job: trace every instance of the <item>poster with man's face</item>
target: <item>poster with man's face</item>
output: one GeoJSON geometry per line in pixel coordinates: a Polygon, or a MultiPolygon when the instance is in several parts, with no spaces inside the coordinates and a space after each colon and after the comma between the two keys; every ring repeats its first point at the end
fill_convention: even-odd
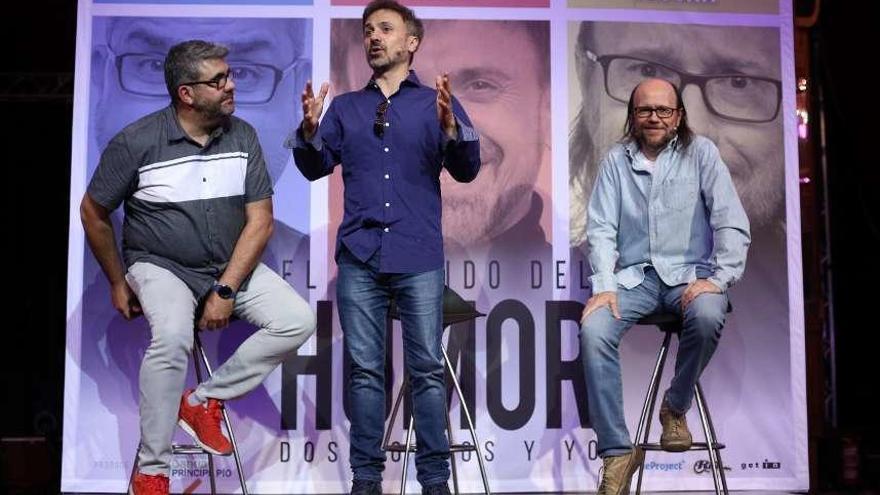
{"type": "MultiPolygon", "coordinates": [[[[274,187],[275,231],[262,260],[306,297],[305,275],[309,252],[309,183],[296,172],[284,143],[301,117],[297,108],[289,103],[311,73],[312,50],[311,19],[176,17],[102,16],[93,18],[89,71],[85,176],[90,178],[108,141],[125,126],[171,103],[164,77],[164,58],[172,45],[188,39],[206,39],[229,47],[227,59],[235,84],[235,116],[245,119],[256,129],[274,187]]],[[[80,373],[80,401],[69,405],[69,416],[78,418],[70,428],[77,448],[66,451],[69,469],[82,479],[90,480],[98,487],[127,473],[124,464],[133,459],[138,437],[138,380],[140,361],[151,335],[144,317],[126,322],[111,305],[108,283],[91,253],[86,249],[82,262],[83,286],[78,310],[82,315],[79,340],[83,347],[73,360],[80,373]]],[[[251,437],[242,443],[254,445],[278,433],[281,416],[270,395],[280,389],[279,380],[269,381],[240,404],[237,412],[250,418],[242,429],[251,437]]],[[[239,321],[227,331],[205,337],[205,345],[211,355],[226,359],[253,330],[239,321]]],[[[198,479],[197,470],[179,470],[175,479],[198,479]]],[[[112,214],[116,233],[121,232],[122,207],[112,214]]],[[[256,472],[254,452],[244,455],[245,466],[256,472]]]]}
{"type": "MultiPolygon", "coordinates": [[[[454,95],[464,107],[480,135],[482,168],[472,183],[457,183],[444,171],[441,175],[443,236],[448,258],[453,264],[462,260],[485,260],[491,252],[509,259],[507,270],[512,272],[534,256],[530,251],[546,247],[551,240],[551,217],[549,97],[549,23],[535,21],[425,20],[425,36],[414,55],[413,68],[423,85],[433,87],[436,75],[448,73],[454,95]],[[470,48],[477,37],[480,41],[480,51],[470,48]],[[506,56],[511,50],[518,54],[516,58],[506,56]]],[[[371,71],[366,62],[360,19],[345,19],[332,22],[332,94],[362,89],[370,79],[371,71]]],[[[340,219],[341,180],[335,176],[331,181],[330,203],[332,224],[337,225],[340,219]]]]}
{"type": "MultiPolygon", "coordinates": [[[[447,284],[485,316],[446,328],[443,336],[475,421],[491,488],[495,492],[595,491],[602,464],[588,415],[578,339],[580,311],[589,294],[585,244],[586,209],[601,158],[622,135],[629,92],[643,78],[664,77],[680,87],[690,127],[716,143],[750,218],[753,240],[744,277],[730,292],[732,305],[718,350],[701,379],[720,439],[728,446],[722,453],[731,489],[803,489],[807,488],[802,329],[800,322],[798,232],[786,226],[797,217],[785,192],[796,191],[796,137],[785,133],[794,117],[791,3],[763,0],[689,2],[592,0],[404,0],[426,25],[412,66],[422,84],[433,88],[435,76],[448,72],[453,92],[480,135],[482,169],[474,182],[461,184],[440,173],[447,284]]],[[[274,185],[275,232],[262,260],[312,303],[320,321],[316,336],[251,393],[228,404],[252,493],[344,493],[351,487],[343,336],[336,317],[334,252],[344,190],[340,172],[310,184],[300,175],[286,146],[302,118],[300,97],[306,81],[331,83],[330,98],[364,88],[370,79],[360,15],[366,0],[87,0],[80,2],[71,189],[78,202],[108,140],[128,124],[169,104],[162,64],[170,46],[193,37],[227,45],[236,88],[236,115],[255,126],[274,185]]],[[[69,298],[63,485],[64,492],[124,492],[139,438],[137,374],[151,332],[144,318],[126,322],[111,306],[108,285],[85,241],[77,214],[70,223],[69,298]]],[[[627,423],[633,433],[662,335],[655,328],[635,327],[620,344],[627,423]]],[[[648,457],[644,490],[710,490],[705,457],[698,452],[648,457]]],[[[202,491],[208,484],[205,458],[177,457],[172,466],[172,492],[202,491]]],[[[203,336],[211,363],[221,364],[253,329],[238,321],[228,329],[203,336]]],[[[396,323],[388,335],[390,391],[395,394],[403,376],[402,331],[396,323]]],[[[461,491],[478,493],[483,488],[474,453],[456,456],[461,491]]],[[[239,489],[231,460],[215,458],[219,492],[239,489]]],[[[399,491],[403,457],[388,453],[383,491],[399,491]]],[[[457,397],[450,400],[450,416],[457,442],[470,440],[457,397]]],[[[406,431],[398,418],[391,437],[402,442],[406,431]]],[[[419,490],[410,464],[407,491],[419,490]]],[[[691,429],[700,440],[697,415],[689,414],[691,429]]],[[[112,215],[119,235],[122,209],[112,215]]]]}
{"type": "MultiPolygon", "coordinates": [[[[792,463],[787,452],[776,447],[795,434],[790,422],[779,421],[769,428],[755,428],[755,417],[772,418],[794,414],[789,392],[791,366],[787,240],[785,201],[785,157],[779,29],[771,27],[719,26],[612,21],[586,21],[569,24],[569,115],[570,119],[569,162],[569,234],[573,260],[587,266],[587,208],[601,161],[613,145],[624,139],[627,103],[635,86],[647,78],[666,78],[680,89],[688,125],[698,134],[708,137],[717,145],[750,220],[752,239],[744,276],[729,292],[732,305],[717,351],[701,379],[705,389],[725,390],[709,398],[716,424],[720,421],[741,440],[727,450],[725,459],[741,459],[758,450],[788,466],[792,463]]],[[[621,347],[644,358],[656,351],[656,329],[635,327],[621,347]]],[[[624,377],[629,369],[638,377],[649,372],[630,358],[624,362],[624,377]]],[[[642,390],[628,388],[625,393],[626,404],[640,403],[642,390]]],[[[585,300],[591,295],[585,286],[572,291],[573,298],[585,300]]],[[[627,408],[628,425],[638,421],[637,408],[627,408]]],[[[753,475],[747,468],[727,475],[734,478],[753,475]]],[[[784,467],[770,474],[784,476],[784,467]]]]}

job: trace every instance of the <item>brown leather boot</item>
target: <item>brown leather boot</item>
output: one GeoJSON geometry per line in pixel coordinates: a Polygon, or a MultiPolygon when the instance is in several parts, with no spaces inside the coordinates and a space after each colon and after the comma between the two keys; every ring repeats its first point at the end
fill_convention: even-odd
{"type": "Polygon", "coordinates": [[[685,414],[679,414],[670,409],[665,401],[661,405],[659,415],[659,419],[662,426],[662,432],[660,440],[661,446],[665,451],[674,452],[681,452],[690,449],[692,442],[692,436],[688,428],[685,414]]]}
{"type": "Polygon", "coordinates": [[[603,458],[603,469],[601,482],[598,488],[597,495],[628,495],[630,492],[630,486],[632,477],[635,472],[644,461],[645,453],[643,449],[639,447],[635,447],[629,453],[618,456],[608,457],[603,458]]]}

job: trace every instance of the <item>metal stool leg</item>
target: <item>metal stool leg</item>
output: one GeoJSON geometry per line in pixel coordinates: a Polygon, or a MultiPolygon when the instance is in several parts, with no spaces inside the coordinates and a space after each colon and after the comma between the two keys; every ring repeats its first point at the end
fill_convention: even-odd
{"type": "Polygon", "coordinates": [[[474,449],[476,454],[484,488],[485,495],[491,495],[486,471],[479,440],[478,440],[473,421],[459,383],[446,351],[445,347],[441,345],[441,349],[449,376],[459,399],[460,405],[464,413],[470,434],[474,444],[474,449]]]}
{"type": "MultiPolygon", "coordinates": [[[[199,361],[204,368],[208,378],[212,377],[212,369],[203,346],[197,329],[195,329],[192,353],[194,370],[198,383],[202,383],[204,376],[199,361]]],[[[223,419],[232,444],[235,463],[243,495],[248,495],[242,463],[229,416],[224,403],[222,409],[223,419]]],[[[206,454],[209,472],[210,494],[216,495],[216,472],[214,468],[213,455],[196,446],[176,446],[172,445],[172,454],[206,454]]],[[[137,459],[142,446],[139,442],[129,480],[129,492],[137,470],[137,459]]]]}
{"type": "MultiPolygon", "coordinates": [[[[460,493],[459,488],[457,466],[454,455],[458,452],[475,451],[484,488],[485,495],[491,495],[488,481],[488,477],[479,440],[476,433],[474,424],[462,391],[447,353],[445,347],[441,346],[444,361],[448,376],[457,395],[465,417],[473,445],[450,450],[450,460],[454,491],[456,495],[460,493]]],[[[394,403],[385,433],[383,444],[385,450],[400,450],[404,452],[400,495],[405,495],[405,489],[408,471],[408,466],[409,453],[415,450],[416,446],[412,445],[412,440],[414,429],[414,418],[410,416],[405,444],[398,448],[391,444],[391,433],[402,402],[409,390],[410,384],[406,375],[394,403]]],[[[452,423],[447,410],[446,414],[448,439],[451,447],[455,445],[452,423]]]]}
{"type": "Polygon", "coordinates": [[[410,451],[413,447],[411,442],[414,429],[414,420],[413,416],[410,416],[404,448],[403,467],[400,490],[400,495],[405,495],[408,467],[408,460],[410,451]]]}
{"type": "Polygon", "coordinates": [[[403,400],[408,390],[409,386],[408,379],[405,375],[400,389],[394,403],[385,433],[383,444],[383,450],[391,450],[391,436],[394,422],[395,422],[403,400]]]}
{"type": "MultiPolygon", "coordinates": [[[[194,344],[192,350],[193,365],[197,382],[202,384],[203,380],[203,374],[199,363],[200,359],[206,367],[209,378],[212,374],[197,330],[194,334],[194,344]]],[[[204,452],[207,456],[209,475],[210,491],[211,495],[216,495],[216,483],[214,466],[212,453],[204,452]]]]}
{"type": "MultiPolygon", "coordinates": [[[[659,389],[659,385],[667,357],[671,339],[671,333],[667,332],[661,345],[650,381],[643,406],[635,439],[637,443],[648,443],[650,429],[650,425],[659,389]]],[[[636,495],[640,495],[644,469],[644,462],[639,467],[636,488],[636,495]]]]}
{"type": "Polygon", "coordinates": [[[697,382],[694,388],[696,403],[698,410],[707,445],[707,450],[713,475],[713,481],[716,495],[728,495],[728,491],[724,472],[724,467],[722,462],[713,423],[702,391],[701,385],[697,382]]]}
{"type": "Polygon", "coordinates": [[[139,454],[142,447],[142,445],[139,441],[136,451],[131,471],[130,475],[128,488],[127,493],[132,493],[132,486],[134,481],[134,477],[137,472],[139,454]]]}
{"type": "MultiPolygon", "coordinates": [[[[243,495],[248,495],[248,493],[243,472],[243,468],[233,430],[225,404],[223,404],[222,411],[224,422],[229,435],[233,450],[233,454],[237,472],[242,490],[243,495]]],[[[208,377],[212,377],[212,369],[208,360],[200,339],[197,331],[194,337],[194,355],[197,351],[208,377]]],[[[212,459],[209,453],[209,468],[212,470],[210,476],[212,488],[212,495],[214,494],[215,473],[214,472],[212,459]]],[[[200,384],[202,381],[199,366],[195,365],[197,377],[200,384]]]]}
{"type": "MultiPolygon", "coordinates": [[[[457,468],[455,453],[450,451],[450,464],[453,483],[453,493],[456,495],[460,494],[459,488],[457,468]]],[[[455,444],[452,424],[449,413],[448,408],[447,409],[446,414],[447,436],[450,447],[455,444]]]]}
{"type": "Polygon", "coordinates": [[[394,402],[390,416],[388,420],[383,442],[383,450],[388,451],[401,451],[404,453],[403,466],[403,471],[400,491],[401,495],[405,494],[406,475],[408,468],[408,455],[410,448],[410,440],[414,424],[411,416],[408,427],[406,441],[406,445],[399,447],[391,444],[391,437],[394,425],[404,399],[409,391],[410,386],[408,374],[404,373],[403,381],[394,402]]]}

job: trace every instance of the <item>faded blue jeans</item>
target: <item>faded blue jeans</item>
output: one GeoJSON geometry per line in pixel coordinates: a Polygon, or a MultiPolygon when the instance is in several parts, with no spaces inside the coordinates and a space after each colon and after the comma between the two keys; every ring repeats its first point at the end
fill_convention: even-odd
{"type": "Polygon", "coordinates": [[[448,481],[449,475],[449,447],[446,435],[446,403],[445,372],[441,350],[442,324],[442,299],[445,279],[443,269],[411,274],[380,273],[378,253],[364,264],[343,247],[338,257],[337,301],[346,352],[350,359],[351,367],[349,376],[350,442],[350,461],[354,480],[381,481],[385,458],[382,445],[385,417],[385,341],[387,314],[392,297],[397,302],[402,326],[404,361],[410,380],[418,451],[415,457],[418,480],[423,487],[448,481]]]}
{"type": "Polygon", "coordinates": [[[640,319],[656,312],[672,312],[683,316],[683,329],[679,339],[674,378],[664,396],[670,408],[678,412],[685,412],[691,406],[694,386],[717,346],[725,319],[728,303],[727,293],[714,294],[704,293],[692,301],[682,315],[680,300],[687,284],[670,287],[662,282],[654,269],[647,268],[643,283],[631,289],[618,287],[618,304],[621,320],[615,319],[609,308],[603,307],[590,314],[582,324],[580,332],[581,355],[584,368],[588,395],[588,407],[592,425],[597,437],[599,455],[603,457],[621,455],[631,451],[632,445],[624,416],[619,344],[624,334],[640,319]]]}

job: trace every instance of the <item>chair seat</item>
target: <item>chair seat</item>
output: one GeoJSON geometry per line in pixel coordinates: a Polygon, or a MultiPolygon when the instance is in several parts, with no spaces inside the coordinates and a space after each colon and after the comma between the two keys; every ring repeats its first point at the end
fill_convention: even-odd
{"type": "MultiPolygon", "coordinates": [[[[476,310],[473,306],[467,302],[457,293],[445,285],[444,288],[442,307],[442,325],[444,328],[453,324],[471,320],[486,315],[476,310]]],[[[395,300],[392,298],[387,315],[392,319],[399,320],[399,310],[395,300]]]]}
{"type": "Polygon", "coordinates": [[[663,326],[671,324],[676,324],[681,322],[681,318],[675,313],[662,312],[660,313],[654,313],[639,320],[638,325],[650,325],[663,326]]]}

